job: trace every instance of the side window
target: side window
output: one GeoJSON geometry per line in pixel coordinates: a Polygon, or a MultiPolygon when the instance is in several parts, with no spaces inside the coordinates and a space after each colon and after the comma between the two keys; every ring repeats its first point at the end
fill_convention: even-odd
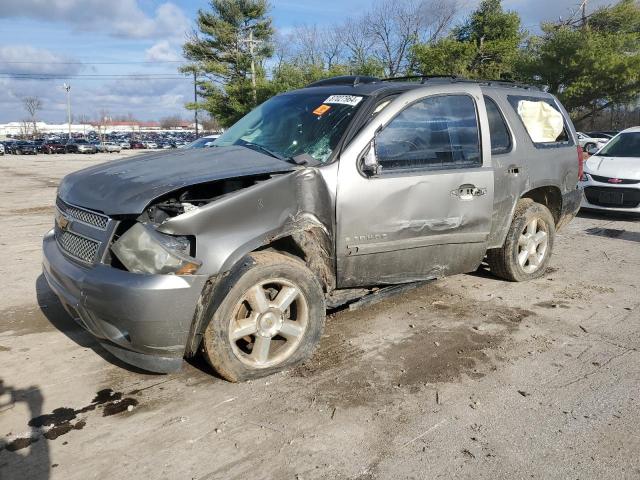
{"type": "Polygon", "coordinates": [[[376,153],[384,171],[390,171],[423,169],[432,170],[455,168],[468,168],[481,166],[481,158],[478,125],[475,103],[469,95],[446,95],[429,97],[412,104],[395,117],[376,138],[376,153]]]}
{"type": "Polygon", "coordinates": [[[508,100],[522,121],[534,145],[539,148],[547,146],[572,145],[565,120],[563,115],[553,101],[547,98],[516,96],[509,96],[508,100]]]}
{"type": "Polygon", "coordinates": [[[503,116],[494,100],[487,96],[484,96],[485,103],[488,119],[491,141],[491,150],[492,154],[499,154],[508,153],[511,149],[511,137],[507,126],[503,116]]]}

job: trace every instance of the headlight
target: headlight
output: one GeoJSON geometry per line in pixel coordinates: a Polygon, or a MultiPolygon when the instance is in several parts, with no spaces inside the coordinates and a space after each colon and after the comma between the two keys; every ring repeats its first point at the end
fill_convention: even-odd
{"type": "Polygon", "coordinates": [[[163,274],[176,274],[180,275],[193,274],[198,270],[202,263],[199,259],[190,256],[191,243],[188,238],[163,234],[156,231],[150,226],[140,223],[136,223],[115,242],[111,248],[113,252],[126,268],[130,271],[136,273],[163,274]]]}
{"type": "Polygon", "coordinates": [[[590,180],[590,176],[586,173],[583,173],[580,179],[581,182],[586,182],[590,180]]]}

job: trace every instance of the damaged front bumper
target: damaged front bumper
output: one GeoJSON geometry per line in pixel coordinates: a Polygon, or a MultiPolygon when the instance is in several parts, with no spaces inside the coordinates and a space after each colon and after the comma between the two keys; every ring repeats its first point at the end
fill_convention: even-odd
{"type": "Polygon", "coordinates": [[[166,275],[136,274],[99,264],[89,267],[84,267],[71,260],[59,249],[52,230],[43,239],[43,273],[48,283],[72,317],[101,343],[113,355],[127,363],[149,371],[164,373],[180,369],[197,303],[207,279],[206,275],[166,275]]]}

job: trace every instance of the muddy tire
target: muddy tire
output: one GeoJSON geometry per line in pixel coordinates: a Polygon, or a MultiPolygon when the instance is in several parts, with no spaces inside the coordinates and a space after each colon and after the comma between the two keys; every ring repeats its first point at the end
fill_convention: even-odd
{"type": "Polygon", "coordinates": [[[506,280],[518,282],[539,278],[544,274],[551,257],[556,233],[554,219],[548,208],[530,199],[521,199],[516,206],[513,219],[502,248],[489,250],[487,254],[487,260],[492,273],[506,280]]]}
{"type": "Polygon", "coordinates": [[[255,252],[248,255],[234,271],[225,279],[219,301],[213,300],[208,312],[213,312],[203,338],[203,353],[210,365],[225,379],[236,382],[263,377],[289,368],[309,358],[319,343],[324,326],[326,312],[324,294],[318,279],[301,261],[273,252],[255,252]]]}

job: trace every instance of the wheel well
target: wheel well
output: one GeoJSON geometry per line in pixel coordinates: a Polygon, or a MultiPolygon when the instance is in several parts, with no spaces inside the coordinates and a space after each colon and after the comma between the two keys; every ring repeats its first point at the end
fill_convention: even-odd
{"type": "Polygon", "coordinates": [[[523,194],[521,198],[528,198],[547,207],[550,211],[557,225],[560,219],[562,208],[562,195],[560,190],[558,187],[550,186],[544,186],[529,191],[523,194]]]}
{"type": "Polygon", "coordinates": [[[308,228],[310,229],[296,231],[290,234],[276,239],[256,250],[271,250],[300,259],[317,277],[326,292],[328,293],[335,289],[336,282],[333,264],[333,247],[332,243],[324,231],[319,228],[308,228]]]}

